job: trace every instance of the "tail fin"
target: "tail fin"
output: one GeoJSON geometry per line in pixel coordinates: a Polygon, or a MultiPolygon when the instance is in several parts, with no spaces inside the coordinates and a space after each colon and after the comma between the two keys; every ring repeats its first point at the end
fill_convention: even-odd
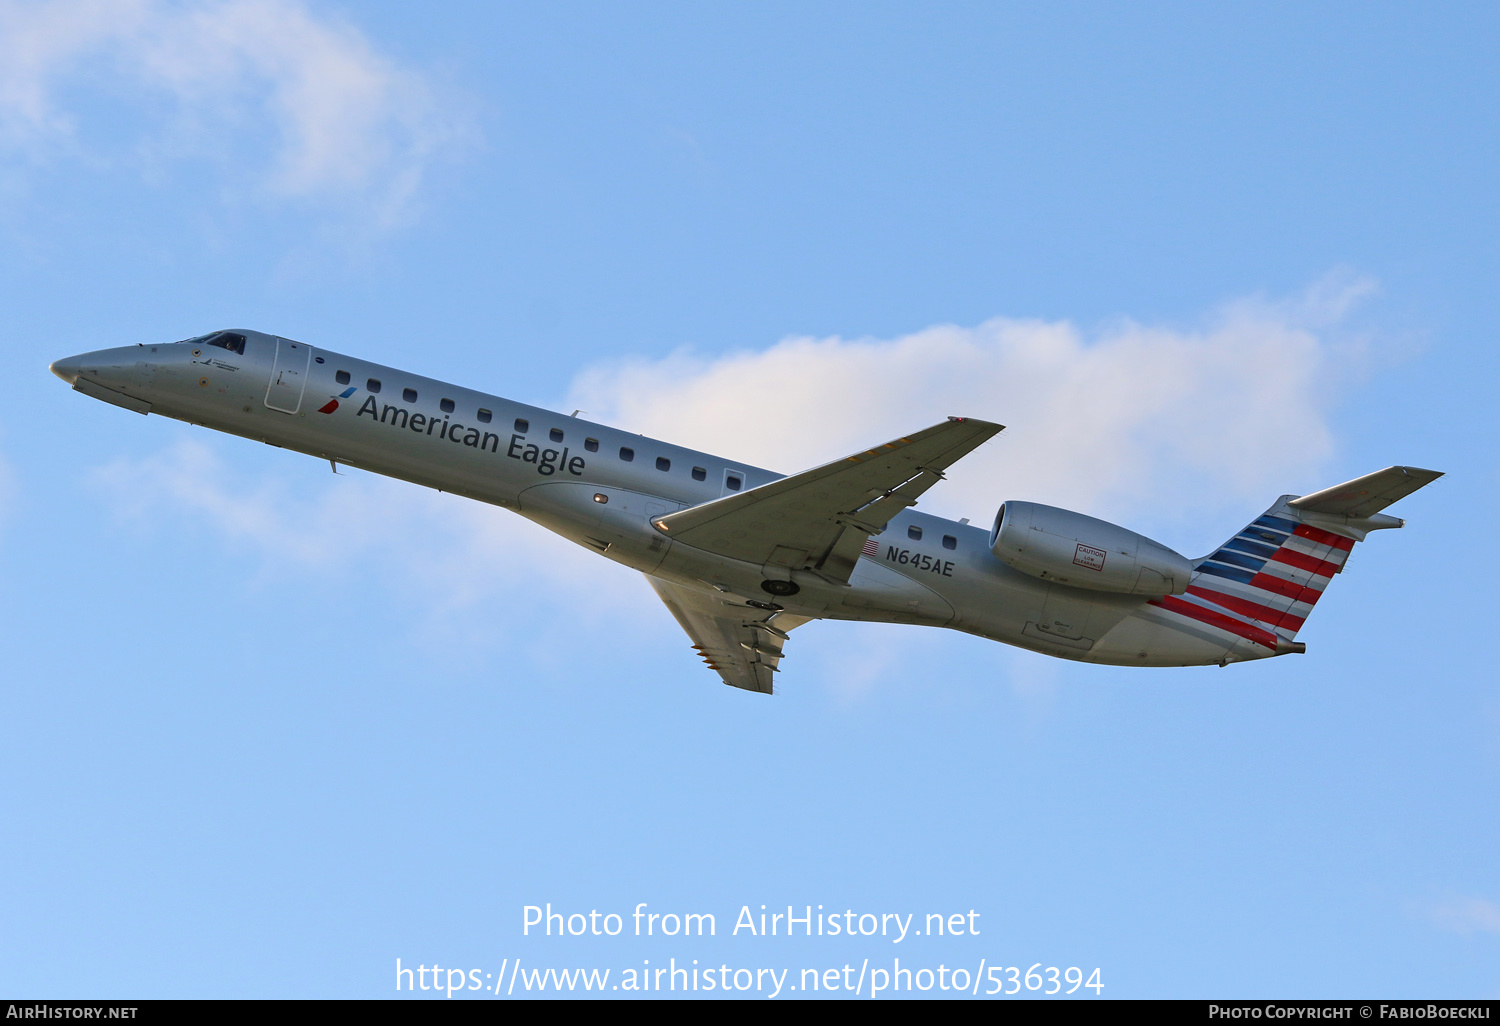
{"type": "Polygon", "coordinates": [[[1404,526],[1404,521],[1378,511],[1443,475],[1439,472],[1406,467],[1393,467],[1302,497],[1287,495],[1211,554],[1197,561],[1186,595],[1159,600],[1163,608],[1237,637],[1234,647],[1244,659],[1305,651],[1294,639],[1334,575],[1341,572],[1355,542],[1364,540],[1370,531],[1404,526]]]}

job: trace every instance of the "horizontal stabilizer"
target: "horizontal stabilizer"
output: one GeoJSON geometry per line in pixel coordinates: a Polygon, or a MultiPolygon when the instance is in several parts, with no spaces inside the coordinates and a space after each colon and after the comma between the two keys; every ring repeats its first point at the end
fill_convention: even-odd
{"type": "Polygon", "coordinates": [[[1372,516],[1398,500],[1443,476],[1442,472],[1411,467],[1393,466],[1290,501],[1289,505],[1296,509],[1310,512],[1363,517],[1372,516]]]}

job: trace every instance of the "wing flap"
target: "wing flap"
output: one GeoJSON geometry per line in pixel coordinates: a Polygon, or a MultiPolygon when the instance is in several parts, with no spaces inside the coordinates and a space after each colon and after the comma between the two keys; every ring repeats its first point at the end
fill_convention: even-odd
{"type": "Polygon", "coordinates": [[[737,598],[688,588],[648,575],[646,579],[692,640],[695,651],[729,686],[770,695],[774,690],[773,677],[781,660],[788,631],[806,622],[806,618],[765,611],[749,606],[737,598]]]}

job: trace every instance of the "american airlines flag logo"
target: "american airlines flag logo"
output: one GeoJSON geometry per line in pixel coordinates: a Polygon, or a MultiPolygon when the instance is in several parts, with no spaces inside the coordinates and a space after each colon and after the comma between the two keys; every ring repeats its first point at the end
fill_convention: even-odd
{"type": "Polygon", "coordinates": [[[326,414],[330,414],[339,408],[339,400],[347,398],[357,390],[357,387],[351,386],[337,396],[330,398],[330,401],[320,408],[318,412],[326,414]]]}

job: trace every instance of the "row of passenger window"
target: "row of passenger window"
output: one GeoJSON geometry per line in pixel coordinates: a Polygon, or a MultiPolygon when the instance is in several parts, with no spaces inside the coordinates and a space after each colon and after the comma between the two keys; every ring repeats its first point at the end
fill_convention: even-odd
{"type": "MultiPolygon", "coordinates": [[[[727,490],[739,491],[744,481],[739,474],[729,473],[724,480],[727,490]]],[[[618,449],[618,458],[625,462],[634,462],[635,452],[632,447],[623,446],[618,449]]],[[[513,425],[516,433],[524,435],[529,432],[529,421],[524,418],[516,418],[513,425]]],[[[364,386],[371,394],[379,394],[382,389],[382,381],[370,377],[364,386]]],[[[549,440],[555,443],[562,443],[565,439],[565,431],[552,427],[549,431],[549,440]]],[[[694,466],[690,472],[694,481],[705,481],[707,477],[707,468],[694,466]]],[[[670,472],[672,462],[666,457],[657,457],[654,464],[659,471],[670,472]]],[[[419,397],[416,389],[403,388],[402,399],[408,403],[415,403],[419,397]]],[[[479,408],[475,416],[482,423],[491,423],[493,414],[489,409],[479,408]]],[[[443,413],[453,413],[457,405],[450,399],[444,398],[438,403],[443,413]]],[[[336,372],[336,382],[342,386],[350,383],[352,377],[348,371],[340,370],[336,372]]],[[[600,443],[597,439],[589,437],[584,440],[584,448],[590,452],[598,452],[600,443]]]]}
{"type": "MultiPolygon", "coordinates": [[[[739,491],[743,484],[742,476],[734,472],[726,472],[725,477],[725,489],[732,491],[739,491]]],[[[625,462],[633,462],[636,454],[632,447],[623,446],[618,449],[618,458],[625,462]]],[[[669,472],[672,466],[670,458],[659,456],[655,458],[655,466],[658,471],[669,472]]],[[[691,471],[692,480],[703,482],[707,479],[707,469],[700,466],[692,466],[691,471]]],[[[598,441],[590,438],[585,440],[585,448],[589,451],[598,451],[598,441]]],[[[553,441],[561,441],[559,437],[553,441]]]]}
{"type": "MultiPolygon", "coordinates": [[[[911,540],[920,541],[923,536],[923,530],[920,526],[910,525],[907,531],[908,536],[911,540]]],[[[957,546],[957,540],[955,536],[949,535],[943,535],[941,541],[942,547],[949,550],[954,550],[957,546]]]]}
{"type": "MultiPolygon", "coordinates": [[[[724,487],[736,493],[744,484],[744,478],[732,472],[724,475],[724,487]]],[[[626,463],[633,463],[637,452],[629,446],[620,446],[619,459],[626,463]]],[[[516,417],[516,435],[524,435],[531,430],[531,422],[523,417],[516,417]]],[[[946,533],[942,538],[942,547],[953,550],[959,548],[959,538],[946,533]]],[[[364,388],[374,395],[380,395],[381,385],[379,378],[369,378],[364,388]]],[[[914,524],[905,530],[911,541],[922,541],[922,529],[914,524]]],[[[560,443],[566,437],[561,428],[553,428],[546,432],[548,439],[560,443]]],[[[456,407],[452,399],[439,399],[438,406],[443,413],[453,413],[456,407]]],[[[708,481],[708,471],[700,466],[693,466],[693,481],[708,481]]],[[[665,456],[657,456],[657,471],[670,471],[673,462],[665,456]]],[[[598,438],[584,438],[582,447],[592,453],[598,453],[598,438]]],[[[401,397],[406,402],[417,402],[417,389],[401,389],[401,397]]],[[[477,411],[478,420],[486,426],[493,418],[493,414],[482,408],[477,411]]],[[[340,371],[332,377],[340,384],[350,384],[350,371],[340,371]]]]}
{"type": "MultiPolygon", "coordinates": [[[[449,415],[455,411],[457,405],[451,398],[441,398],[439,404],[441,412],[449,415]]],[[[379,394],[382,390],[382,383],[379,379],[369,378],[366,383],[366,390],[373,394],[379,394]]],[[[419,397],[417,390],[409,387],[403,389],[402,398],[404,402],[415,403],[419,397]]],[[[491,423],[493,415],[491,410],[481,408],[476,411],[477,419],[483,423],[491,423]]],[[[348,371],[340,370],[335,374],[337,384],[344,385],[350,384],[351,376],[348,371]]],[[[553,435],[561,436],[561,432],[554,430],[553,435]]],[[[518,420],[517,425],[525,422],[518,420]]]]}

